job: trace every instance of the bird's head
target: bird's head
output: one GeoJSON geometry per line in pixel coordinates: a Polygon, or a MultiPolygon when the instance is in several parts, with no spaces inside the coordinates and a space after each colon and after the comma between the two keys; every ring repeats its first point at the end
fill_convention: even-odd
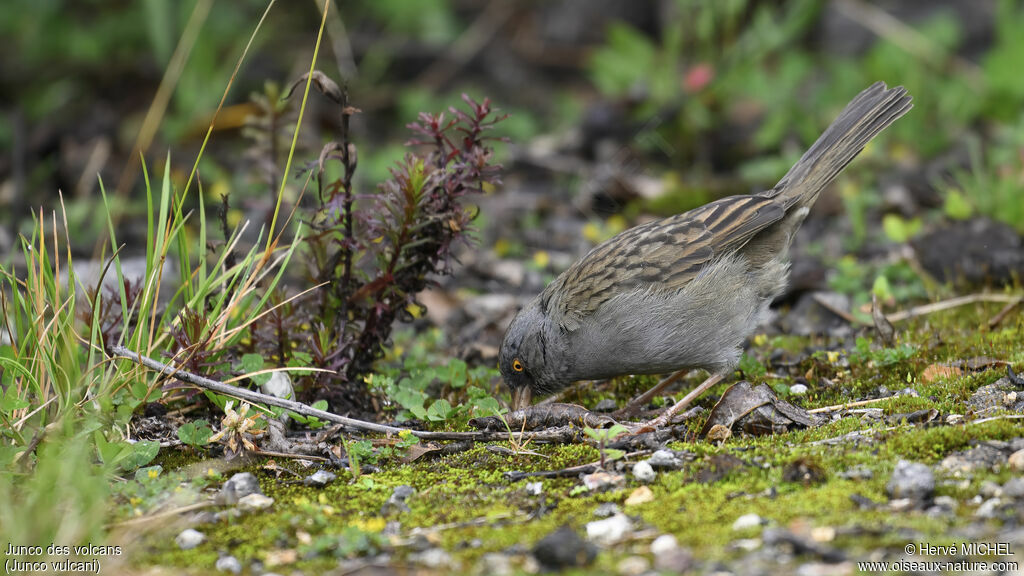
{"type": "Polygon", "coordinates": [[[564,387],[565,383],[554,375],[558,367],[552,364],[559,362],[558,346],[549,340],[548,333],[550,325],[542,311],[538,298],[519,311],[506,330],[499,354],[499,368],[512,396],[512,410],[518,410],[527,407],[533,397],[552,393],[564,387]]]}

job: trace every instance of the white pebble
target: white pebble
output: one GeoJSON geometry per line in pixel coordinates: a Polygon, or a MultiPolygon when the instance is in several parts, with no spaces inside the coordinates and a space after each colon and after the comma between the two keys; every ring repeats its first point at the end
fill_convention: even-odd
{"type": "Polygon", "coordinates": [[[659,555],[678,547],[678,540],[673,534],[664,534],[657,537],[652,543],[650,549],[651,553],[655,555],[659,555]]]}
{"type": "Polygon", "coordinates": [[[754,513],[746,514],[739,517],[733,522],[732,529],[735,531],[740,531],[761,526],[764,522],[760,516],[754,513]]]}
{"type": "Polygon", "coordinates": [[[201,544],[205,539],[205,535],[197,530],[189,528],[179,533],[175,540],[180,549],[187,550],[194,548],[201,544]]]}
{"type": "Polygon", "coordinates": [[[650,463],[646,461],[642,461],[635,463],[632,469],[632,473],[637,480],[645,483],[652,482],[656,477],[656,473],[650,463]]]}
{"type": "Polygon", "coordinates": [[[612,516],[606,519],[589,522],[586,526],[587,537],[592,540],[604,545],[611,545],[620,541],[630,530],[632,526],[629,518],[625,515],[620,513],[612,516]]]}

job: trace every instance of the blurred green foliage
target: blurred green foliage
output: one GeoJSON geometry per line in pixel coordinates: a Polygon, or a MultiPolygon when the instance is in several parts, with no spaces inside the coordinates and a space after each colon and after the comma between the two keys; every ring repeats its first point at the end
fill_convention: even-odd
{"type": "MultiPolygon", "coordinates": [[[[1014,0],[999,0],[993,24],[994,35],[985,53],[974,64],[959,54],[966,36],[961,21],[951,12],[939,11],[917,23],[897,23],[907,29],[882,35],[861,55],[829,54],[807,39],[818,22],[823,3],[810,1],[779,4],[734,0],[711,4],[689,0],[675,0],[657,39],[624,23],[610,23],[604,45],[593,53],[587,69],[593,84],[609,98],[641,100],[632,110],[641,118],[678,105],[677,121],[662,130],[678,152],[672,159],[674,169],[699,174],[707,169],[707,157],[698,153],[701,140],[715,140],[714,133],[751,125],[751,132],[726,159],[749,189],[773,184],[785,172],[850,98],[875,80],[904,85],[914,97],[915,110],[892,126],[865,155],[880,153],[923,161],[968,143],[971,162],[969,170],[953,169],[953,181],[934,183],[946,196],[943,212],[950,218],[965,218],[976,212],[1006,222],[1024,233],[1024,212],[1022,171],[1024,79],[1020,73],[1020,57],[1024,52],[1024,6],[1014,0]],[[986,132],[984,123],[1008,124],[986,132]]],[[[863,171],[842,188],[841,196],[853,234],[846,247],[857,248],[867,239],[869,214],[880,207],[881,199],[871,172],[863,171]]],[[[701,185],[670,186],[664,198],[646,205],[687,207],[706,202],[701,185]]],[[[883,221],[887,239],[902,243],[921,231],[926,221],[889,215],[883,221]]]]}

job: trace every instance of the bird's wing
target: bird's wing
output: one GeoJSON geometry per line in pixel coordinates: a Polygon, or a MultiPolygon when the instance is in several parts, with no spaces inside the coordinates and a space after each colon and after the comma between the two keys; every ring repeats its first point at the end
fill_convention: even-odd
{"type": "Polygon", "coordinates": [[[696,278],[704,266],[717,257],[738,250],[760,231],[781,219],[785,213],[784,205],[766,194],[724,198],[682,214],[632,228],[597,246],[547,287],[541,297],[541,305],[558,323],[563,331],[572,331],[578,328],[582,320],[596,311],[603,303],[622,292],[636,288],[663,291],[677,291],[696,278]]]}

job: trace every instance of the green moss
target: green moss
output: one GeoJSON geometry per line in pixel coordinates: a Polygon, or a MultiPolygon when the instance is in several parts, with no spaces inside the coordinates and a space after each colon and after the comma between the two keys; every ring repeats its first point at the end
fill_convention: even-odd
{"type": "MultiPolygon", "coordinates": [[[[457,455],[402,464],[385,461],[368,488],[343,470],[336,481],[323,489],[306,487],[287,474],[279,478],[255,465],[248,466],[276,505],[267,511],[199,527],[209,540],[194,551],[180,551],[173,545],[173,533],[149,535],[145,563],[208,572],[220,552],[231,553],[244,563],[277,549],[294,548],[303,552],[299,562],[275,570],[321,572],[336,567],[338,554],[359,554],[372,551],[387,520],[399,520],[403,536],[419,528],[467,567],[486,553],[517,545],[529,547],[564,523],[582,531],[602,502],[623,503],[638,485],[631,479],[624,488],[602,493],[573,494],[580,481],[575,478],[544,479],[542,496],[527,495],[524,481],[509,483],[504,473],[559,469],[598,460],[598,451],[589,445],[531,445],[526,448],[542,455],[498,455],[481,444],[457,455]],[[418,492],[408,500],[410,511],[381,517],[381,508],[398,485],[412,485],[418,492]]],[[[756,533],[733,532],[732,523],[742,514],[755,513],[781,526],[831,526],[841,534],[833,544],[854,557],[882,547],[902,547],[909,529],[931,543],[947,542],[957,527],[971,520],[972,507],[963,505],[956,517],[941,522],[920,512],[893,514],[884,506],[861,510],[850,497],[855,494],[882,503],[887,502],[886,484],[899,458],[933,464],[973,443],[1022,436],[1018,420],[996,420],[982,424],[917,426],[850,415],[815,428],[756,438],[735,436],[720,447],[700,441],[672,442],[670,448],[692,452],[696,459],[680,471],[659,473],[651,487],[655,501],[624,510],[658,532],[672,532],[701,559],[726,559],[737,553],[724,544],[756,533]],[[749,465],[707,485],[695,480],[709,457],[729,453],[749,465]],[[782,480],[786,465],[803,458],[820,469],[825,481],[810,485],[782,480]],[[857,466],[871,471],[869,480],[842,479],[839,474],[857,466]],[[827,444],[815,443],[842,436],[859,430],[864,440],[827,444]]],[[[981,305],[912,320],[901,327],[900,340],[915,347],[913,356],[886,366],[871,362],[846,368],[828,355],[805,359],[797,370],[813,375],[810,393],[786,399],[809,408],[876,396],[879,385],[894,392],[910,386],[919,395],[891,397],[870,405],[888,416],[932,408],[943,414],[969,412],[965,402],[976,389],[1003,376],[1003,367],[924,383],[922,375],[927,365],[982,356],[1021,362],[1024,319],[1019,314],[1000,329],[987,333],[979,329],[999,306],[981,305]],[[821,376],[834,381],[832,388],[817,385],[821,376]]],[[[590,405],[608,396],[621,403],[656,381],[655,377],[620,378],[603,387],[580,386],[564,399],[590,405]]],[[[944,482],[940,472],[937,492],[966,502],[986,479],[1003,483],[1010,472],[981,470],[965,482],[944,482]]],[[[158,462],[167,469],[179,468],[200,477],[210,465],[193,452],[164,450],[158,462]]],[[[800,352],[821,342],[789,336],[774,336],[747,352],[756,358],[777,348],[800,352]]],[[[602,551],[591,570],[612,572],[628,548],[618,547],[602,551]]],[[[698,403],[709,409],[730,383],[724,383],[698,403]]],[[[401,561],[410,551],[399,545],[392,554],[401,561]]],[[[791,380],[770,381],[785,393],[791,380]]],[[[277,463],[308,475],[292,461],[277,463]]],[[[685,386],[697,383],[703,375],[693,374],[685,386]]],[[[694,431],[704,423],[700,417],[689,424],[694,431]]]]}

